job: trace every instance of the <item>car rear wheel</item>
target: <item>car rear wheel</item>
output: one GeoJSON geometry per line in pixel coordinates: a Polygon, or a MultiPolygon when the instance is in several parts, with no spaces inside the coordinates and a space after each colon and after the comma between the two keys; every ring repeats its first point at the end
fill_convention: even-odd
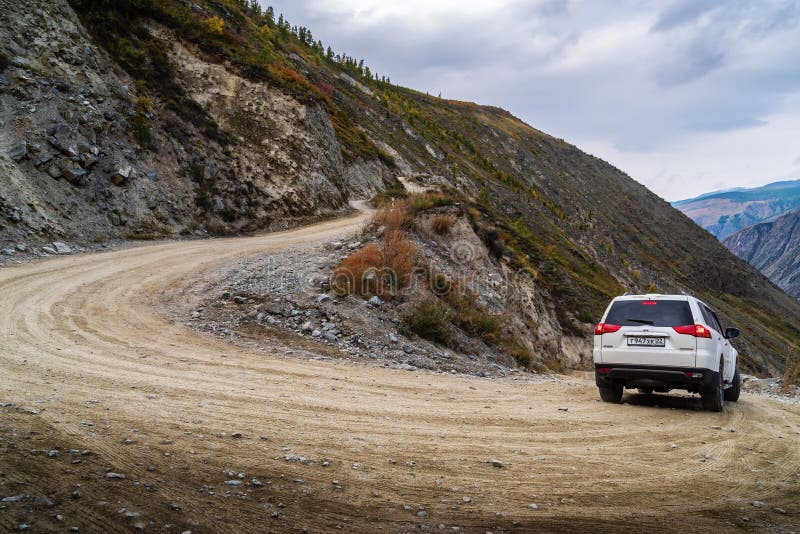
{"type": "Polygon", "coordinates": [[[605,402],[615,403],[619,403],[621,400],[623,392],[623,385],[613,385],[610,387],[599,387],[600,397],[605,402]]]}
{"type": "Polygon", "coordinates": [[[739,370],[737,365],[734,375],[732,384],[729,388],[725,390],[724,397],[725,401],[733,402],[737,402],[739,398],[740,394],[741,384],[741,379],[739,370]]]}
{"type": "Polygon", "coordinates": [[[718,412],[722,412],[724,408],[724,400],[725,394],[724,383],[722,378],[723,374],[723,369],[722,362],[720,362],[719,372],[709,386],[701,391],[701,396],[703,408],[710,411],[718,412]]]}

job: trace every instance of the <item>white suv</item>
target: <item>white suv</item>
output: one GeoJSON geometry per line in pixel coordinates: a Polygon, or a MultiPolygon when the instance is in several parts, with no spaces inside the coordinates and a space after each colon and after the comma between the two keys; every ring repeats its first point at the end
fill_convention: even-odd
{"type": "Polygon", "coordinates": [[[629,295],[613,298],[600,323],[595,327],[593,353],[596,381],[602,400],[608,402],[620,402],[624,388],[637,388],[643,393],[666,392],[677,388],[700,394],[704,409],[722,412],[725,401],[738,401],[740,391],[740,376],[737,364],[738,353],[729,340],[739,336],[739,329],[733,328],[723,329],[715,312],[703,302],[693,296],[648,294],[644,295],[629,295]]]}

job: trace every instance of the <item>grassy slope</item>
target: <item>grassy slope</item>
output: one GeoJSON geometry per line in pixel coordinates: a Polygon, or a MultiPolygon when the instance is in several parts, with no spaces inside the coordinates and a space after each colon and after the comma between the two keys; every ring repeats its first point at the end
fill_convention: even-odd
{"type": "Polygon", "coordinates": [[[279,86],[301,100],[325,104],[342,144],[345,157],[351,161],[377,159],[390,160],[377,141],[390,145],[416,170],[443,175],[469,194],[480,226],[496,226],[514,263],[536,274],[543,288],[551,294],[564,329],[577,333],[586,333],[579,323],[596,321],[610,298],[626,290],[668,292],[687,290],[703,297],[746,334],[738,346],[749,369],[760,371],[782,369],[787,348],[795,357],[800,347],[800,305],[660,198],[612,166],[527,125],[501,109],[442,99],[361,76],[352,65],[338,65],[283,30],[245,15],[236,0],[196,1],[205,11],[200,13],[177,1],[127,0],[70,0],[95,37],[151,91],[173,91],[181,103],[179,91],[173,87],[159,62],[158,46],[137,24],[144,17],[151,17],[171,28],[211,61],[226,61],[242,75],[279,86]],[[202,21],[213,14],[225,21],[223,34],[209,34],[202,21]],[[357,79],[373,93],[368,94],[341,78],[344,73],[357,79]],[[140,57],[134,66],[126,64],[126,54],[140,57]]]}

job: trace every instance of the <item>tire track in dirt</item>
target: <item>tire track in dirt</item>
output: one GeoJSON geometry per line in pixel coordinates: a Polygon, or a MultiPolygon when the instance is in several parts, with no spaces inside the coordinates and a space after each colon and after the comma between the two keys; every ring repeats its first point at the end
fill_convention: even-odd
{"type": "MultiPolygon", "coordinates": [[[[626,395],[624,405],[601,404],[591,381],[575,378],[556,381],[495,380],[287,358],[280,338],[266,352],[232,344],[176,326],[158,313],[168,299],[186,299],[209,272],[245,256],[316,243],[355,232],[363,219],[352,217],[287,232],[249,238],[167,243],[97,254],[57,258],[0,271],[0,367],[0,399],[39,409],[36,416],[3,411],[3,430],[23,423],[41,433],[26,437],[93,450],[93,461],[42,472],[40,456],[0,455],[0,462],[14,462],[14,472],[41,487],[69,487],[77,480],[100,500],[127,502],[143,511],[141,519],[161,531],[166,523],[189,525],[194,532],[246,530],[254,525],[279,531],[303,528],[319,532],[339,527],[348,531],[411,531],[422,525],[480,531],[659,529],[669,531],[797,528],[800,505],[796,491],[800,464],[800,409],[746,394],[722,415],[698,411],[695,397],[626,395]],[[225,469],[246,473],[241,486],[225,486],[225,469]],[[102,477],[106,469],[127,473],[128,479],[111,484],[102,477]],[[749,506],[754,499],[768,502],[763,510],[749,506]],[[260,488],[248,482],[254,475],[265,484],[260,488]],[[492,467],[492,458],[503,460],[505,468],[492,467]],[[287,454],[305,457],[307,461],[285,460],[287,454]],[[180,504],[180,512],[167,507],[172,501],[180,504]]],[[[79,512],[66,495],[56,492],[56,506],[85,529],[128,529],[130,521],[92,504],[79,512]]],[[[25,515],[25,507],[0,507],[3,528],[25,515]]],[[[52,511],[24,519],[47,526],[52,511]]],[[[16,482],[0,477],[0,491],[10,495],[16,482]]]]}

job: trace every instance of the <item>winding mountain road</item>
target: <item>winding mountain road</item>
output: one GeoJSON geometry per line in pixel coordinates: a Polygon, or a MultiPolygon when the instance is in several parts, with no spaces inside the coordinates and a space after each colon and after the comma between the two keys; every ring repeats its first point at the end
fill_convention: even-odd
{"type": "Polygon", "coordinates": [[[0,529],[63,530],[76,525],[82,532],[139,529],[168,532],[355,531],[416,531],[421,524],[435,530],[476,532],[649,529],[673,531],[798,530],[800,519],[800,407],[747,395],[721,415],[698,410],[700,399],[681,395],[647,397],[626,394],[626,405],[601,404],[592,382],[584,379],[498,380],[287,358],[282,351],[256,351],[189,330],[168,320],[159,311],[166,298],[179,298],[194,278],[240,258],[350,235],[364,223],[362,214],[284,232],[254,237],[162,243],[106,252],[52,258],[0,271],[0,498],[23,496],[0,503],[0,529]],[[109,470],[126,478],[108,478],[109,470]]]}

